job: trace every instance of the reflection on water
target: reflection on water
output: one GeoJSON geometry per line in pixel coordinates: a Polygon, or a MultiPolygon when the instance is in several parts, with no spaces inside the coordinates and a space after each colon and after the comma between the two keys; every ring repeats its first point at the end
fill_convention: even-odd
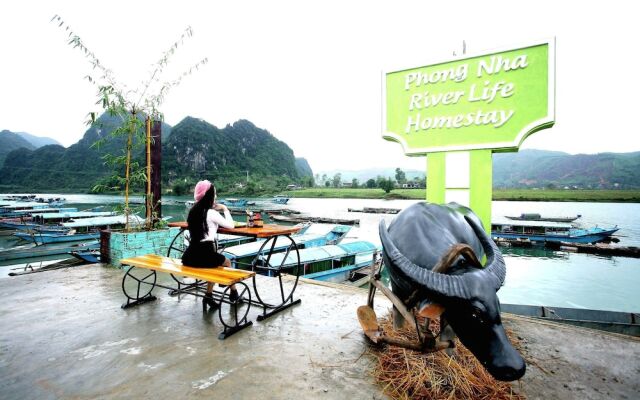
{"type": "Polygon", "coordinates": [[[509,256],[516,257],[530,258],[543,259],[561,259],[559,258],[568,259],[570,254],[566,252],[553,250],[542,247],[530,247],[526,248],[522,247],[506,247],[500,246],[500,250],[505,257],[509,256]]]}
{"type": "Polygon", "coordinates": [[[500,300],[505,303],[539,305],[595,309],[630,312],[638,312],[640,308],[640,293],[637,289],[640,284],[640,267],[637,259],[620,257],[613,257],[606,259],[587,254],[567,253],[567,257],[555,258],[542,258],[504,255],[507,266],[507,277],[504,285],[498,293],[500,300]]]}
{"type": "MultiPolygon", "coordinates": [[[[541,248],[502,248],[508,271],[505,283],[498,294],[502,302],[507,303],[586,308],[630,312],[640,312],[640,259],[572,253],[541,248]]],[[[493,216],[518,215],[524,212],[541,214],[547,216],[567,216],[579,214],[583,216],[579,221],[585,226],[619,226],[620,245],[640,246],[640,204],[624,203],[513,202],[492,202],[493,216]]],[[[360,225],[352,228],[345,241],[360,239],[379,244],[378,225],[381,219],[392,222],[394,215],[351,213],[348,208],[378,207],[402,209],[418,201],[412,200],[341,199],[302,199],[292,198],[286,207],[314,216],[337,218],[360,219],[360,225]]],[[[91,195],[64,195],[68,206],[86,209],[105,204],[110,208],[123,201],[117,196],[91,195]]],[[[172,221],[185,220],[188,213],[183,203],[192,198],[164,196],[163,216],[173,216],[172,221]]],[[[15,239],[0,234],[0,248],[14,244],[15,239]]],[[[256,199],[258,206],[274,206],[266,199],[256,199]]],[[[133,201],[141,202],[142,198],[134,196],[133,201]]],[[[240,221],[243,216],[234,216],[240,221]]],[[[0,274],[6,276],[3,269],[0,274]]]]}

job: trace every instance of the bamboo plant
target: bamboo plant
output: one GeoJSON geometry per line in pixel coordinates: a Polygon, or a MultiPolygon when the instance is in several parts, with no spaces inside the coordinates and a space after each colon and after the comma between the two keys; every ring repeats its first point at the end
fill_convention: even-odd
{"type": "MultiPolygon", "coordinates": [[[[108,140],[125,136],[124,147],[119,154],[106,154],[103,158],[105,163],[114,169],[114,175],[110,178],[118,183],[119,188],[124,187],[124,206],[123,211],[126,217],[125,232],[130,231],[129,216],[132,212],[129,203],[130,190],[132,186],[146,183],[146,198],[147,210],[151,210],[152,202],[150,179],[151,169],[150,165],[151,121],[162,121],[162,114],[159,109],[170,89],[180,84],[181,80],[208,63],[208,58],[203,58],[173,80],[160,80],[162,74],[170,59],[185,40],[193,35],[191,27],[187,27],[178,40],[171,45],[155,64],[147,79],[142,81],[137,88],[132,89],[117,80],[112,71],[105,66],[63,19],[58,14],[50,20],[66,33],[69,45],[80,50],[92,66],[94,72],[86,76],[87,80],[97,87],[97,104],[109,115],[119,118],[119,123],[111,133],[95,142],[92,147],[102,147],[108,140]],[[144,144],[146,148],[147,158],[146,168],[140,167],[138,163],[132,160],[132,152],[144,144]],[[144,116],[146,120],[144,125],[138,116],[144,116]]],[[[147,212],[146,221],[147,230],[153,227],[153,212],[147,212]]],[[[96,112],[89,112],[87,125],[96,124],[96,112]]],[[[94,185],[93,191],[99,192],[109,189],[106,185],[94,185]]]]}

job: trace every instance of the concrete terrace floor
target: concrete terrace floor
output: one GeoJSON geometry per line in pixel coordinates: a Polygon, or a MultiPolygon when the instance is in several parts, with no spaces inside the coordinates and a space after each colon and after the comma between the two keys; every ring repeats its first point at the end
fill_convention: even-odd
{"type": "MultiPolygon", "coordinates": [[[[190,296],[170,297],[165,289],[155,289],[156,301],[126,310],[119,308],[124,300],[121,287],[122,271],[97,264],[0,279],[0,399],[185,398],[248,399],[380,399],[386,397],[370,375],[371,362],[356,316],[356,308],[366,302],[366,291],[343,287],[319,285],[302,281],[296,293],[303,303],[261,322],[256,322],[257,308],[249,314],[255,324],[223,341],[216,339],[222,327],[217,314],[203,316],[200,300],[190,296]]],[[[528,364],[527,375],[513,386],[531,398],[568,398],[585,399],[640,398],[640,342],[634,339],[515,317],[505,316],[506,324],[522,339],[528,364]]],[[[276,279],[261,278],[258,288],[275,289],[276,279]]],[[[390,304],[379,296],[376,309],[380,317],[390,304]]]]}

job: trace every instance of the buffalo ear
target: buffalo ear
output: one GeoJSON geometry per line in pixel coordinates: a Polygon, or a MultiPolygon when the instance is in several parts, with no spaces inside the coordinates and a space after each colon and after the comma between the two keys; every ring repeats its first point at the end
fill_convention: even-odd
{"type": "Polygon", "coordinates": [[[439,304],[435,303],[428,302],[424,302],[420,304],[418,311],[418,315],[421,317],[425,317],[431,319],[435,319],[439,317],[445,311],[445,307],[439,304]]]}

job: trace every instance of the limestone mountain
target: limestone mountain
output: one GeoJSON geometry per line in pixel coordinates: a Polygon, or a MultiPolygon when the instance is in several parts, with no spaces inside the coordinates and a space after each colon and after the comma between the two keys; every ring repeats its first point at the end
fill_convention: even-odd
{"type": "MultiPolygon", "coordinates": [[[[7,154],[0,170],[0,188],[8,188],[14,190],[76,190],[87,191],[103,178],[111,175],[111,169],[104,165],[103,156],[108,153],[116,155],[123,154],[125,136],[108,140],[100,149],[91,146],[98,140],[107,136],[120,122],[118,117],[102,114],[78,142],[66,148],[59,145],[46,145],[35,149],[31,147],[18,149],[7,154]]],[[[139,160],[143,159],[142,155],[138,155],[139,160]]]]}
{"type": "Polygon", "coordinates": [[[309,177],[313,177],[313,172],[308,162],[305,158],[296,158],[295,161],[296,168],[300,177],[306,176],[309,177]]]}
{"type": "MultiPolygon", "coordinates": [[[[247,174],[254,186],[259,183],[259,187],[283,187],[305,174],[298,170],[293,152],[288,146],[265,130],[258,128],[249,121],[241,120],[220,129],[203,120],[187,117],[173,128],[163,123],[162,133],[163,161],[162,171],[164,185],[172,185],[178,181],[192,183],[196,180],[205,178],[214,179],[223,187],[232,188],[235,184],[247,182],[247,174]]],[[[0,190],[26,191],[41,190],[56,190],[87,191],[99,182],[108,183],[108,177],[112,175],[110,168],[104,165],[103,155],[124,155],[124,136],[108,139],[101,148],[92,147],[93,143],[109,134],[119,123],[118,118],[103,114],[85,133],[82,139],[68,148],[57,145],[47,145],[36,149],[23,139],[12,133],[2,135],[10,145],[0,146],[9,149],[4,164],[0,164],[0,190]]],[[[134,159],[144,164],[144,151],[141,147],[134,154],[134,159]]],[[[306,160],[299,165],[308,165],[306,160]]]]}
{"type": "Polygon", "coordinates": [[[33,135],[29,133],[23,132],[15,132],[20,136],[32,144],[36,149],[43,146],[52,144],[61,145],[58,141],[52,138],[48,137],[44,137],[33,135]]]}
{"type": "Polygon", "coordinates": [[[227,187],[238,182],[245,182],[247,174],[254,181],[269,178],[282,179],[292,182],[300,177],[293,152],[285,143],[279,140],[266,130],[257,127],[247,120],[240,120],[221,129],[201,119],[187,117],[173,127],[171,136],[163,145],[163,158],[164,180],[170,184],[179,179],[213,179],[227,187]]]}
{"type": "Polygon", "coordinates": [[[29,150],[35,149],[35,146],[16,133],[6,130],[2,130],[0,133],[0,166],[3,163],[8,153],[12,151],[17,149],[22,148],[29,150]]]}

